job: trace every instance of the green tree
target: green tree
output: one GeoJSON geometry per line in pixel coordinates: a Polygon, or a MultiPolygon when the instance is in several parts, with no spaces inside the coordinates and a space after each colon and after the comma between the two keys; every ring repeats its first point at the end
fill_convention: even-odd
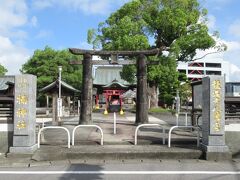
{"type": "Polygon", "coordinates": [[[150,105],[154,106],[158,99],[156,93],[158,87],[159,91],[159,97],[162,103],[169,105],[171,105],[173,101],[173,99],[176,94],[176,89],[178,88],[179,84],[179,74],[176,69],[177,65],[175,59],[162,56],[164,57],[159,57],[159,65],[155,65],[148,67],[148,72],[149,70],[148,76],[149,86],[150,86],[149,90],[153,92],[150,93],[153,103],[150,105]]]}
{"type": "Polygon", "coordinates": [[[33,55],[22,67],[21,72],[36,75],[37,79],[38,89],[42,88],[56,80],[58,77],[58,66],[62,66],[62,80],[73,86],[78,89],[80,89],[81,88],[82,70],[81,66],[70,65],[68,60],[75,60],[79,59],[79,56],[75,56],[71,54],[68,50],[55,50],[49,47],[45,47],[45,49],[43,50],[36,50],[33,55]]]}
{"type": "Polygon", "coordinates": [[[192,95],[192,88],[190,83],[188,82],[181,84],[180,88],[179,93],[181,100],[181,104],[185,106],[186,105],[187,107],[191,99],[192,95]]]}
{"type": "Polygon", "coordinates": [[[7,73],[7,69],[3,66],[0,64],[0,76],[2,76],[6,74],[7,73]]]}
{"type": "MultiPolygon", "coordinates": [[[[176,70],[176,61],[192,61],[196,53],[196,49],[204,50],[216,45],[215,41],[212,36],[209,35],[206,23],[207,10],[202,8],[201,7],[197,0],[134,0],[124,5],[110,16],[104,23],[100,23],[98,29],[98,35],[95,34],[95,38],[101,43],[103,49],[108,50],[139,50],[153,48],[159,48],[166,51],[165,55],[159,53],[158,57],[148,59],[161,62],[158,66],[152,66],[148,68],[148,79],[152,100],[153,98],[151,105],[156,107],[157,103],[156,89],[160,86],[160,93],[172,100],[174,93],[179,86],[178,77],[178,73],[176,70]],[[168,95],[164,95],[162,91],[167,92],[168,95]],[[155,43],[149,43],[153,39],[155,43]],[[165,63],[162,61],[168,61],[165,63]]],[[[125,66],[121,77],[128,81],[131,83],[134,77],[135,69],[133,66],[125,66]]]]}

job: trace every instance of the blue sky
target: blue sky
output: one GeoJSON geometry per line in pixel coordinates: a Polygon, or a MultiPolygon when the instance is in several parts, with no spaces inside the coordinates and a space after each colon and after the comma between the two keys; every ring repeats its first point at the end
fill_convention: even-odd
{"type": "MultiPolygon", "coordinates": [[[[32,55],[35,49],[43,49],[46,45],[58,49],[63,49],[71,47],[86,48],[91,48],[86,42],[88,29],[97,27],[98,23],[104,21],[108,16],[122,5],[129,0],[0,0],[0,63],[7,67],[9,74],[18,74],[22,64],[28,60],[32,55]]],[[[228,51],[223,54],[215,55],[231,63],[233,80],[240,80],[240,22],[240,11],[238,10],[240,6],[240,0],[200,0],[202,6],[208,9],[209,24],[210,31],[217,30],[220,32],[220,41],[225,43],[228,47],[228,51]]]]}

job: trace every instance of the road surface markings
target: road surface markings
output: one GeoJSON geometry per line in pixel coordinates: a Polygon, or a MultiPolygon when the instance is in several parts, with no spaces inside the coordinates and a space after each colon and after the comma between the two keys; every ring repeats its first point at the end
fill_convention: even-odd
{"type": "Polygon", "coordinates": [[[210,175],[240,175],[240,171],[0,171],[0,174],[12,174],[10,175],[19,174],[38,175],[44,175],[65,174],[69,174],[96,175],[165,175],[163,174],[170,175],[191,175],[195,174],[210,175]]]}

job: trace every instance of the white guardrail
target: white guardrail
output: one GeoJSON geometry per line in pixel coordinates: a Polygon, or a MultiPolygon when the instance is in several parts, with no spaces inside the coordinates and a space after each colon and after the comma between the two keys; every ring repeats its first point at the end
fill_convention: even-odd
{"type": "Polygon", "coordinates": [[[177,114],[176,115],[176,124],[178,127],[179,123],[179,115],[185,115],[185,126],[188,126],[188,113],[186,112],[181,112],[177,114]]]}
{"type": "Polygon", "coordinates": [[[95,127],[99,129],[101,134],[101,145],[103,145],[103,130],[101,129],[102,128],[96,125],[79,125],[75,127],[74,128],[72,134],[72,145],[74,146],[75,132],[77,128],[84,127],[95,127]]]}
{"type": "Polygon", "coordinates": [[[197,145],[199,148],[200,136],[199,130],[200,128],[199,127],[191,126],[174,126],[170,128],[169,133],[168,142],[168,146],[170,149],[171,145],[171,134],[174,129],[181,128],[185,128],[196,129],[198,131],[197,136],[197,145]]]}
{"type": "Polygon", "coordinates": [[[64,127],[56,126],[50,126],[46,127],[43,127],[39,130],[38,135],[38,148],[40,148],[40,136],[42,131],[46,129],[62,129],[66,131],[68,136],[68,148],[70,148],[70,133],[68,129],[64,127]]]}
{"type": "Polygon", "coordinates": [[[113,125],[114,132],[114,136],[116,133],[116,112],[114,112],[114,121],[113,123],[114,127],[113,125]]]}
{"type": "Polygon", "coordinates": [[[165,144],[165,128],[159,124],[142,124],[138,126],[137,127],[135,131],[135,138],[134,145],[137,145],[137,137],[139,128],[144,127],[158,126],[158,127],[162,128],[164,136],[162,138],[163,144],[165,144]]]}

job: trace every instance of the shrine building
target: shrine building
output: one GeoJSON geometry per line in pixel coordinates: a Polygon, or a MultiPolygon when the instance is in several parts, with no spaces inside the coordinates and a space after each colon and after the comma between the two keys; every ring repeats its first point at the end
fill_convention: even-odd
{"type": "Polygon", "coordinates": [[[95,71],[94,76],[93,85],[94,89],[94,93],[93,93],[95,101],[95,108],[97,109],[101,108],[105,109],[104,114],[106,114],[109,112],[118,112],[123,113],[123,109],[124,103],[128,103],[130,101],[126,101],[124,94],[128,91],[132,91],[135,87],[136,89],[136,84],[130,84],[122,79],[121,78],[120,73],[122,70],[122,66],[114,65],[116,66],[98,66],[95,71]]]}

